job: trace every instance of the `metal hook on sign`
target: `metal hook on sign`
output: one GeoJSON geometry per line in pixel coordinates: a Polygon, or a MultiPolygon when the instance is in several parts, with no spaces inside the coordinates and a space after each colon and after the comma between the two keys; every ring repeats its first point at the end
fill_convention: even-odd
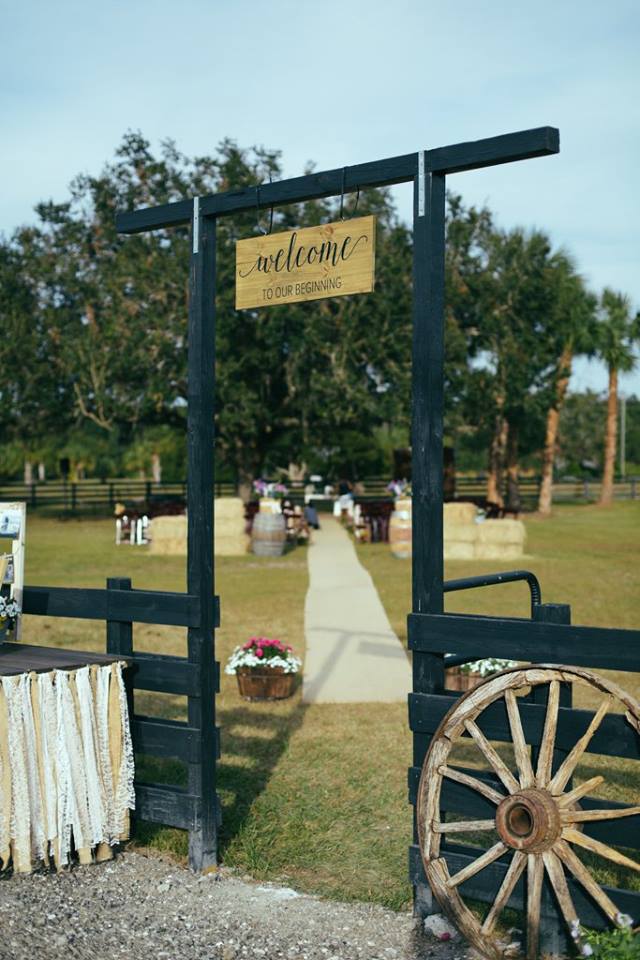
{"type": "MultiPolygon", "coordinates": [[[[256,221],[258,229],[264,236],[268,235],[272,232],[274,215],[274,208],[272,205],[270,209],[269,229],[265,231],[260,222],[260,183],[256,187],[256,221]]],[[[272,183],[271,174],[269,177],[269,182],[272,183]]]]}
{"type": "MultiPolygon", "coordinates": [[[[340,203],[340,220],[345,221],[344,210],[344,197],[345,193],[346,167],[343,167],[342,172],[342,181],[340,203]]],[[[347,219],[353,218],[357,212],[360,194],[360,187],[357,185],[356,201],[352,212],[347,219]]]]}

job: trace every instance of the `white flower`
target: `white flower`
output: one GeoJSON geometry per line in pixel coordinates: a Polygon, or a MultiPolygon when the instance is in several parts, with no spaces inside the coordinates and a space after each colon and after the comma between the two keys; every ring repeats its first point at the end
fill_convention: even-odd
{"type": "Polygon", "coordinates": [[[633,927],[633,919],[629,915],[622,913],[617,913],[615,919],[616,923],[619,927],[628,928],[633,927]]]}
{"type": "Polygon", "coordinates": [[[588,957],[593,955],[593,949],[589,943],[583,943],[580,948],[580,952],[582,956],[588,957]]]}
{"type": "Polygon", "coordinates": [[[479,674],[483,678],[506,669],[517,666],[517,662],[509,659],[491,658],[486,658],[464,664],[460,668],[462,673],[474,673],[479,674]]]}
{"type": "Polygon", "coordinates": [[[14,619],[20,612],[19,606],[16,600],[5,596],[0,596],[0,620],[4,620],[8,618],[14,619]]]}
{"type": "Polygon", "coordinates": [[[252,649],[247,650],[241,646],[237,646],[229,658],[225,667],[225,673],[229,675],[235,675],[240,667],[282,668],[285,674],[297,673],[302,665],[302,661],[289,652],[286,657],[281,656],[257,657],[252,649]]]}

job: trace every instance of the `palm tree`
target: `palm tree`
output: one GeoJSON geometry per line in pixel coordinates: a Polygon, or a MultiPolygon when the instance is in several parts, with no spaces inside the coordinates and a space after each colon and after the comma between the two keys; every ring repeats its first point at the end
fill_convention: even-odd
{"type": "Polygon", "coordinates": [[[605,288],[601,298],[601,313],[598,331],[598,344],[597,353],[607,366],[609,378],[603,473],[601,492],[599,501],[600,505],[610,505],[613,499],[613,488],[617,433],[618,381],[619,373],[630,372],[638,361],[633,349],[640,340],[640,313],[632,318],[630,301],[627,296],[605,288]]]}
{"type": "Polygon", "coordinates": [[[573,357],[577,354],[593,355],[595,347],[595,319],[597,298],[586,290],[582,277],[576,272],[574,264],[567,254],[560,252],[554,259],[553,281],[555,285],[554,327],[556,334],[558,358],[550,378],[550,399],[546,417],[545,441],[542,458],[541,480],[538,503],[538,512],[543,516],[551,515],[553,474],[556,453],[560,415],[570,380],[573,357]]]}

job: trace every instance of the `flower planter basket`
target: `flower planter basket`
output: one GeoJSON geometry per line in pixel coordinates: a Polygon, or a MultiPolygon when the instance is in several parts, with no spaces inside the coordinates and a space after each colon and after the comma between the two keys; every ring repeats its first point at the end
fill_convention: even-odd
{"type": "Polygon", "coordinates": [[[467,691],[473,689],[484,679],[480,673],[462,673],[459,667],[453,667],[445,670],[445,688],[449,690],[460,691],[467,691]]]}
{"type": "Polygon", "coordinates": [[[289,697],[294,693],[296,673],[285,673],[281,667],[265,668],[266,669],[252,668],[239,669],[236,674],[240,694],[244,699],[252,701],[267,700],[265,701],[284,699],[289,697]]]}

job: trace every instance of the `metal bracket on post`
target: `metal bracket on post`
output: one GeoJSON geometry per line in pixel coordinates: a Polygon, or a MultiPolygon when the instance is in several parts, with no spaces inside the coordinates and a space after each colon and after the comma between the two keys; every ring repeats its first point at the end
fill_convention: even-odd
{"type": "Polygon", "coordinates": [[[200,197],[194,197],[193,202],[193,214],[192,237],[192,251],[194,255],[199,253],[200,216],[200,197]]]}
{"type": "Polygon", "coordinates": [[[425,214],[426,204],[425,169],[425,150],[418,151],[418,205],[417,216],[422,218],[425,214]]]}

